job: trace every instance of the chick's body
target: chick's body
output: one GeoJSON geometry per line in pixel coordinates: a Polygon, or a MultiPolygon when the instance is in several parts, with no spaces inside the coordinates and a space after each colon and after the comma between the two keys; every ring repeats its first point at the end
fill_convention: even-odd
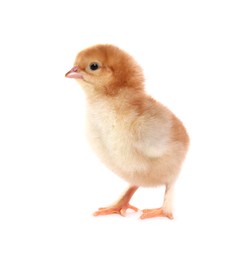
{"type": "Polygon", "coordinates": [[[184,145],[179,140],[175,140],[173,135],[175,130],[173,121],[178,120],[168,110],[148,97],[141,97],[141,102],[146,102],[146,106],[140,114],[136,105],[130,105],[126,102],[133,97],[132,96],[124,100],[126,97],[118,97],[112,100],[106,98],[100,101],[96,100],[90,103],[88,109],[88,136],[91,143],[97,154],[110,169],[131,184],[139,186],[150,186],[163,185],[173,181],[177,175],[186,150],[184,145]]]}
{"type": "Polygon", "coordinates": [[[74,68],[66,74],[69,77],[76,78],[84,89],[87,95],[87,133],[91,144],[96,153],[107,166],[115,173],[127,181],[130,185],[129,189],[116,205],[99,210],[95,215],[101,215],[113,213],[125,214],[125,210],[132,207],[128,203],[135,190],[140,186],[146,187],[162,185],[166,185],[166,194],[164,204],[160,209],[148,210],[142,214],[142,218],[157,216],[166,216],[172,218],[172,207],[171,198],[173,187],[188,148],[189,138],[183,125],[171,111],[145,93],[143,76],[140,68],[133,59],[133,58],[123,51],[116,47],[111,45],[98,45],[87,49],[79,53],[76,59],[74,68]],[[122,204],[122,200],[127,201],[122,204]]]}

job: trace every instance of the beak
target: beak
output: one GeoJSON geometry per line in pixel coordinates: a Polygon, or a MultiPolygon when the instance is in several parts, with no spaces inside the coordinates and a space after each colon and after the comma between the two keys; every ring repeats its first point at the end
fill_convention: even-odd
{"type": "Polygon", "coordinates": [[[83,77],[82,73],[81,73],[79,68],[78,66],[74,66],[72,69],[65,74],[65,77],[69,78],[82,79],[83,79],[83,77]]]}

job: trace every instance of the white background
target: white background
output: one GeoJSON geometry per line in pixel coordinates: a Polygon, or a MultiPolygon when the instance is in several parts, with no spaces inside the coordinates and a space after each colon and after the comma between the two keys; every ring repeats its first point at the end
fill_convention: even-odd
{"type": "MultiPolygon", "coordinates": [[[[246,259],[246,209],[245,154],[246,140],[245,135],[246,39],[246,10],[244,1],[231,0],[181,1],[95,1],[37,1],[2,1],[0,5],[0,70],[0,259],[128,259],[224,259],[246,259]],[[175,220],[161,219],[139,220],[139,214],[130,214],[125,218],[118,216],[92,217],[92,212],[115,201],[127,187],[126,183],[108,170],[100,163],[88,147],[84,134],[85,95],[74,80],[66,79],[63,75],[72,67],[76,53],[84,48],[97,43],[112,43],[132,54],[144,69],[147,92],[169,107],[184,123],[191,137],[191,147],[176,187],[175,206],[175,220]]],[[[141,209],[161,206],[163,198],[163,188],[150,189],[139,189],[131,203],[141,209]]]]}

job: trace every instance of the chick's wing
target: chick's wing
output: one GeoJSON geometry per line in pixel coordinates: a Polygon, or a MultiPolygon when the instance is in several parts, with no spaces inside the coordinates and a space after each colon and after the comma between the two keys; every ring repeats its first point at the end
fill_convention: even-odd
{"type": "Polygon", "coordinates": [[[153,158],[157,158],[163,156],[168,149],[170,142],[170,133],[172,124],[170,120],[166,120],[159,116],[144,116],[138,119],[135,125],[135,134],[136,132],[134,146],[137,151],[142,154],[148,157],[153,158]]]}

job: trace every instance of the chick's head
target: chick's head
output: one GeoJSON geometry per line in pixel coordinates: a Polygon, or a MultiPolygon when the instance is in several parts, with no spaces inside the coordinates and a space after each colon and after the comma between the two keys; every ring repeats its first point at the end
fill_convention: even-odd
{"type": "Polygon", "coordinates": [[[112,45],[96,45],[79,52],[76,58],[74,63],[74,67],[66,74],[66,77],[75,78],[84,88],[90,92],[99,92],[108,95],[113,95],[117,94],[120,90],[126,88],[143,89],[143,84],[144,80],[141,68],[139,66],[130,55],[123,51],[117,47],[112,45]]]}

